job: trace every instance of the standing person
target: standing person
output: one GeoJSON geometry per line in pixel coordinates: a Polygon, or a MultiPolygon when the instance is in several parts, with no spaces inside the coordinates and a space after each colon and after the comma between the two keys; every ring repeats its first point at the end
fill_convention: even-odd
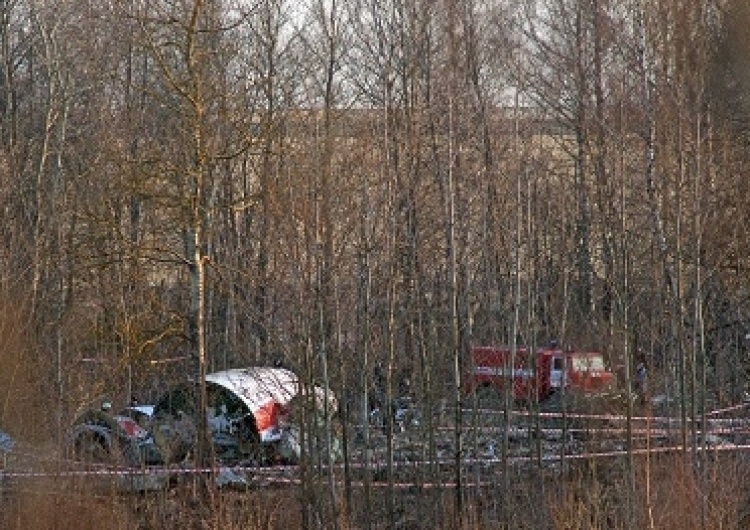
{"type": "Polygon", "coordinates": [[[636,367],[635,374],[636,391],[640,400],[641,404],[645,404],[647,399],[648,391],[648,378],[647,369],[643,360],[638,362],[636,367]]]}

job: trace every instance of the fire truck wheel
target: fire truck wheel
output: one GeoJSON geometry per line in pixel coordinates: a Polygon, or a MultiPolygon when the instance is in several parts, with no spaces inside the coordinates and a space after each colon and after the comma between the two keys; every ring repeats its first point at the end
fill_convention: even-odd
{"type": "Polygon", "coordinates": [[[563,396],[561,392],[557,391],[553,391],[545,397],[545,398],[540,404],[540,411],[546,413],[557,412],[561,412],[563,409],[563,396]]]}

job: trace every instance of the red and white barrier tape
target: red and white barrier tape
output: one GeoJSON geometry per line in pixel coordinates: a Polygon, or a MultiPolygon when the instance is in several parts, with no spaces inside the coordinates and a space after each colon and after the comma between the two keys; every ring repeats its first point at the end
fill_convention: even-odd
{"type": "MultiPolygon", "coordinates": [[[[641,421],[664,422],[680,422],[680,418],[665,416],[630,416],[619,414],[587,414],[571,412],[535,412],[520,410],[513,410],[509,412],[513,415],[526,417],[533,416],[548,419],[552,418],[585,419],[605,421],[641,421]]],[[[706,421],[723,423],[721,422],[750,425],[750,418],[711,418],[706,421]]],[[[465,413],[472,412],[480,412],[484,415],[502,414],[504,412],[494,409],[463,409],[465,413]]],[[[705,416],[711,416],[721,414],[728,411],[747,407],[743,404],[735,407],[707,412],[705,416]]],[[[689,422],[701,422],[703,418],[685,418],[689,422]]]]}
{"type": "MultiPolygon", "coordinates": [[[[0,470],[0,480],[5,479],[60,478],[107,476],[112,477],[144,477],[157,475],[172,476],[177,475],[219,473],[225,470],[232,472],[251,472],[251,477],[244,477],[252,482],[258,479],[265,484],[301,484],[301,478],[284,476],[281,472],[288,471],[290,466],[284,466],[279,474],[273,473],[274,468],[238,467],[198,468],[166,468],[162,467],[130,469],[67,470],[51,471],[14,471],[0,470]]],[[[506,459],[500,458],[471,458],[462,460],[462,465],[467,466],[481,465],[486,468],[506,463],[512,464],[541,462],[545,464],[554,464],[569,461],[620,457],[628,455],[640,456],[657,454],[676,453],[683,451],[682,445],[665,447],[656,447],[626,450],[591,452],[572,454],[547,454],[539,456],[510,456],[506,459]]],[[[366,484],[372,487],[392,487],[398,489],[420,489],[451,488],[457,486],[452,482],[391,482],[374,480],[366,482],[359,480],[346,482],[351,486],[363,488],[366,484]]],[[[723,453],[750,450],[750,445],[734,445],[730,446],[696,447],[697,452],[723,453]]],[[[401,467],[405,464],[411,467],[421,467],[427,465],[453,465],[455,460],[442,459],[437,461],[419,461],[404,463],[394,463],[393,468],[401,467]]],[[[475,482],[467,481],[463,486],[470,487],[484,487],[494,484],[490,482],[475,482]]],[[[372,470],[387,469],[386,463],[380,461],[381,466],[369,465],[372,470]]],[[[337,477],[336,482],[341,485],[344,481],[337,477]]]]}

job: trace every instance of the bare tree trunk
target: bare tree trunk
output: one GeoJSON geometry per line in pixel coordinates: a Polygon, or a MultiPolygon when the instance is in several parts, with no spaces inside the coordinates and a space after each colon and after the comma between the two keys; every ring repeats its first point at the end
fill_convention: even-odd
{"type": "Polygon", "coordinates": [[[457,6],[455,0],[446,0],[446,32],[448,41],[447,120],[447,166],[445,170],[444,197],[444,223],[447,257],[447,288],[450,311],[450,348],[453,365],[453,382],[454,390],[453,403],[455,408],[454,447],[454,474],[455,488],[454,501],[457,525],[461,525],[464,517],[462,460],[463,456],[462,369],[462,358],[459,322],[459,291],[457,263],[455,167],[455,158],[459,155],[456,151],[455,123],[457,107],[458,57],[458,43],[456,38],[457,22],[457,6]]]}

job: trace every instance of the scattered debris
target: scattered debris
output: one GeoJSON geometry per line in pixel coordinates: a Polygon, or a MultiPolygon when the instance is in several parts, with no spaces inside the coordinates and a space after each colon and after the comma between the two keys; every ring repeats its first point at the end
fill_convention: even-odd
{"type": "MultiPolygon", "coordinates": [[[[315,449],[328,462],[340,460],[342,452],[337,400],[333,393],[320,387],[305,388],[294,372],[281,368],[252,367],[211,373],[206,377],[207,407],[206,418],[211,434],[216,464],[225,466],[250,463],[256,466],[299,461],[303,449],[300,443],[302,421],[306,427],[305,450],[315,449]]],[[[155,405],[133,405],[113,415],[110,407],[86,411],[77,418],[70,433],[68,453],[78,461],[130,468],[145,468],[149,466],[181,464],[190,460],[197,438],[197,384],[185,384],[169,390],[155,405]]],[[[218,477],[223,484],[236,484],[238,475],[225,471],[218,477]]],[[[138,487],[138,482],[127,477],[129,491],[138,487]]],[[[144,479],[143,489],[150,489],[156,481],[144,479]]]]}
{"type": "Polygon", "coordinates": [[[241,473],[229,468],[221,468],[216,477],[216,483],[219,488],[227,488],[243,490],[249,489],[251,487],[251,483],[245,473],[241,473]]]}

